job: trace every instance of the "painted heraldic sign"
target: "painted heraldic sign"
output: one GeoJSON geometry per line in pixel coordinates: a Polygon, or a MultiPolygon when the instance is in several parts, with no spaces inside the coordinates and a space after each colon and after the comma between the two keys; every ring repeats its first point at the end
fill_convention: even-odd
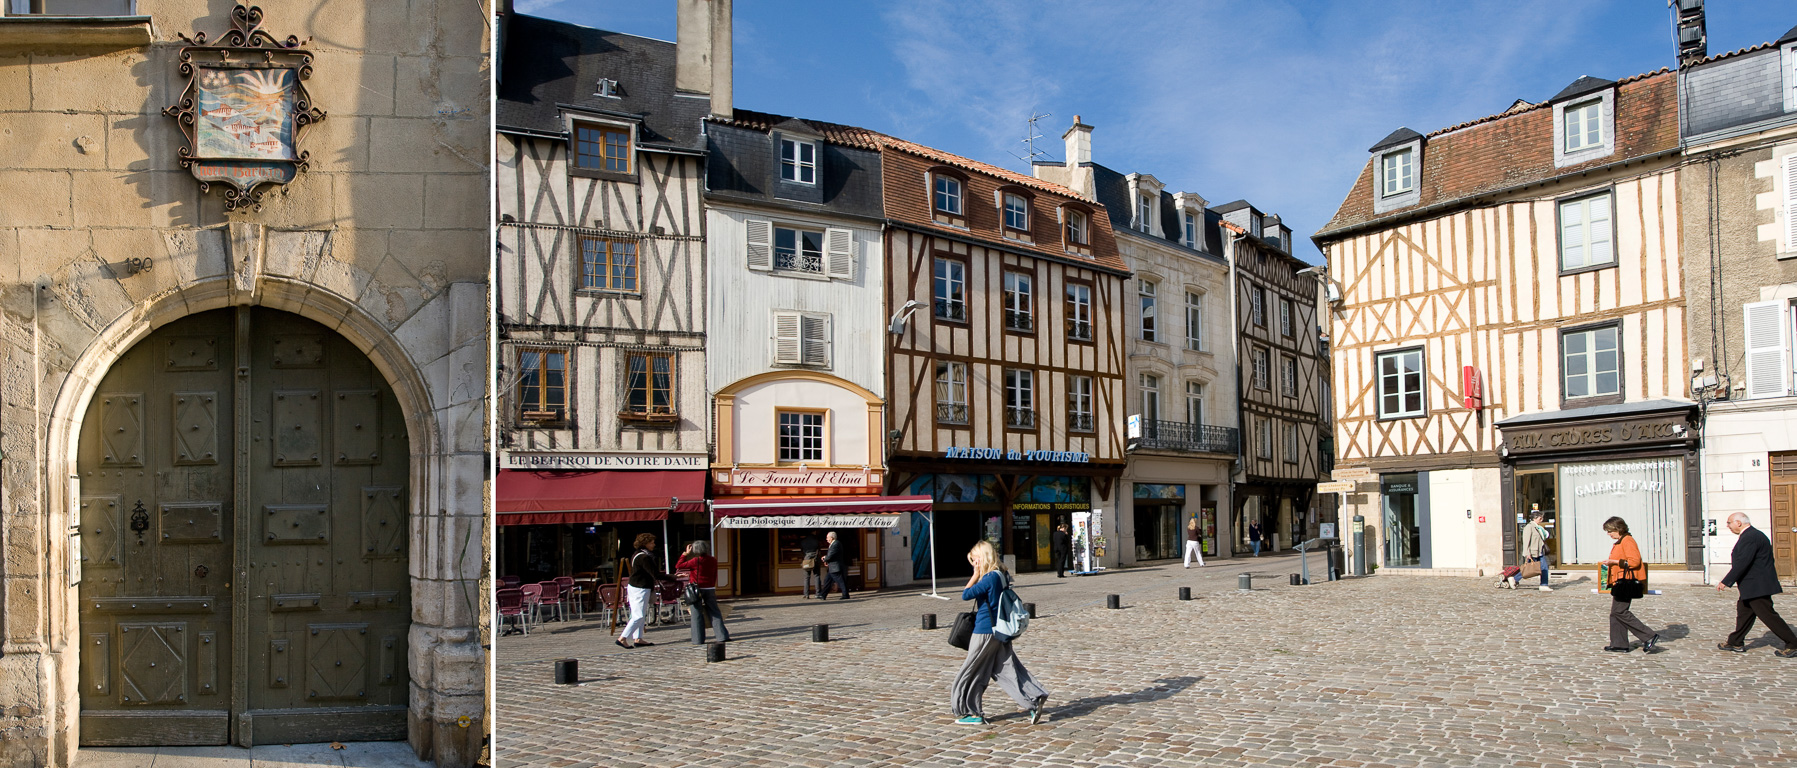
{"type": "Polygon", "coordinates": [[[181,48],[179,72],[188,82],[179,102],[162,110],[165,115],[177,119],[188,143],[179,150],[179,164],[193,173],[205,193],[215,184],[223,185],[226,211],[258,206],[267,185],[285,185],[308,166],[308,153],[298,147],[307,128],[324,119],[325,113],[314,106],[305,84],[312,74],[312,52],[300,48],[301,42],[295,35],[280,41],[261,28],[262,9],[239,4],[232,10],[232,28],[211,45],[205,32],[180,37],[191,45],[181,48]]]}

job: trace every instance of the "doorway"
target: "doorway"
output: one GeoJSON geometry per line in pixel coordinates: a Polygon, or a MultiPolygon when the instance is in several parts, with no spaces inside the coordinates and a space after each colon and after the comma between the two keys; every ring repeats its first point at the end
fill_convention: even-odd
{"type": "Polygon", "coordinates": [[[1515,528],[1515,540],[1521,548],[1523,529],[1527,526],[1530,512],[1538,506],[1544,514],[1543,524],[1548,532],[1549,563],[1556,565],[1562,562],[1560,555],[1561,536],[1555,535],[1558,530],[1557,475],[1555,468],[1551,466],[1518,469],[1515,475],[1516,514],[1511,518],[1515,528]]]}
{"type": "Polygon", "coordinates": [[[1770,454],[1771,489],[1771,529],[1768,534],[1772,542],[1776,574],[1783,579],[1797,575],[1797,451],[1770,454]]]}
{"type": "Polygon", "coordinates": [[[1423,520],[1418,508],[1418,479],[1417,474],[1381,475],[1382,492],[1387,543],[1385,567],[1428,567],[1423,546],[1424,541],[1423,520]]]}
{"type": "Polygon", "coordinates": [[[406,738],[408,693],[407,640],[410,627],[408,444],[406,428],[392,389],[371,362],[349,342],[318,323],[276,310],[243,307],[195,314],[154,331],[119,358],[100,383],[85,413],[78,451],[82,577],[79,588],[81,742],[82,746],[257,744],[406,738]]]}
{"type": "MultiPolygon", "coordinates": [[[[740,588],[739,595],[761,595],[773,592],[772,574],[774,541],[770,529],[758,528],[738,529],[737,572],[740,588]]],[[[822,549],[820,540],[820,558],[822,549]]]]}

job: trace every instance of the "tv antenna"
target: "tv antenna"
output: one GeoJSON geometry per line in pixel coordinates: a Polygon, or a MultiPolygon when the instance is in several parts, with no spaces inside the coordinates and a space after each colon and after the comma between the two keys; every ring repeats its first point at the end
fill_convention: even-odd
{"type": "Polygon", "coordinates": [[[1045,137],[1038,132],[1038,124],[1040,120],[1053,116],[1049,113],[1038,113],[1033,111],[1027,122],[1026,136],[1022,141],[1027,151],[1023,154],[1011,153],[1016,157],[1027,164],[1033,164],[1036,157],[1045,156],[1049,153],[1036,148],[1035,141],[1045,137]]]}

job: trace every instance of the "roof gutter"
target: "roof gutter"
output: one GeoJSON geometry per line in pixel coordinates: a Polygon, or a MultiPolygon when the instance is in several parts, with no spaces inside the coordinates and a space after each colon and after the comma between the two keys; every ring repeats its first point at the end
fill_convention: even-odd
{"type": "Polygon", "coordinates": [[[1442,202],[1389,217],[1374,220],[1336,230],[1319,232],[1309,239],[1321,250],[1328,244],[1369,231],[1388,228],[1397,224],[1430,217],[1441,212],[1464,207],[1474,207],[1483,202],[1538,187],[1546,186],[1580,176],[1620,169],[1631,165],[1678,156],[1682,150],[1676,147],[1587,169],[1574,174],[1567,174],[1551,177],[1442,202]]]}

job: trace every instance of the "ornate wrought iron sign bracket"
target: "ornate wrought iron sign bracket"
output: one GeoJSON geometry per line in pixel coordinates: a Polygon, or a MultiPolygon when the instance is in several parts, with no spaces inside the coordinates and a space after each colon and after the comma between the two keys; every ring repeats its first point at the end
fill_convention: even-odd
{"type": "Polygon", "coordinates": [[[189,44],[181,49],[179,72],[189,81],[178,103],[162,110],[165,115],[177,119],[188,143],[179,150],[180,166],[190,169],[206,193],[214,183],[223,186],[226,211],[260,207],[261,196],[270,185],[287,184],[308,167],[309,153],[299,148],[307,129],[326,117],[313,103],[305,84],[312,74],[312,53],[301,48],[302,42],[296,35],[279,40],[261,28],[263,17],[261,8],[237,4],[231,14],[233,27],[213,45],[204,32],[180,38],[189,44]]]}

